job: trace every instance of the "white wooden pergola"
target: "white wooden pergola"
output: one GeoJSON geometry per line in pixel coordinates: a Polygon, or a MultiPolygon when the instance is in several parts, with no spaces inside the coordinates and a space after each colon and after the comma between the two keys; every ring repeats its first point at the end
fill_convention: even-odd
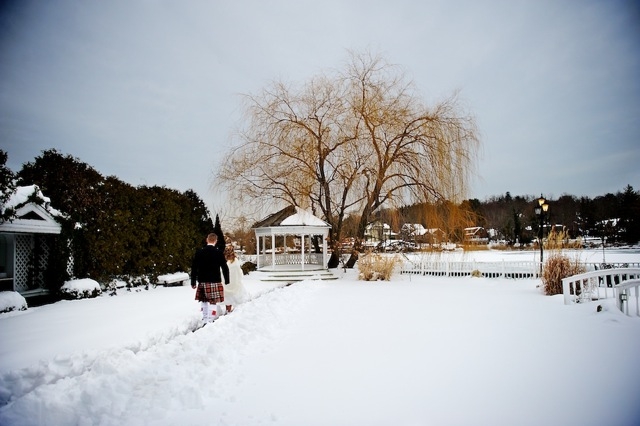
{"type": "Polygon", "coordinates": [[[49,198],[45,197],[36,185],[17,187],[5,204],[0,206],[3,209],[11,208],[15,209],[15,217],[10,220],[0,223],[0,291],[19,291],[23,296],[43,294],[47,292],[44,272],[47,266],[50,253],[53,249],[51,237],[61,233],[61,226],[54,218],[62,214],[49,205],[49,198]],[[39,204],[30,201],[31,197],[39,198],[43,203],[39,204]]]}
{"type": "Polygon", "coordinates": [[[258,223],[254,228],[256,238],[257,270],[276,271],[316,270],[327,269],[328,259],[328,250],[327,243],[330,225],[305,210],[298,207],[290,206],[258,223]],[[287,238],[300,239],[300,250],[295,252],[288,252],[287,238]],[[322,253],[313,253],[311,239],[316,236],[320,236],[322,243],[322,253]],[[280,236],[284,239],[283,252],[277,254],[276,241],[280,236]],[[266,247],[270,241],[270,250],[266,247]]]}

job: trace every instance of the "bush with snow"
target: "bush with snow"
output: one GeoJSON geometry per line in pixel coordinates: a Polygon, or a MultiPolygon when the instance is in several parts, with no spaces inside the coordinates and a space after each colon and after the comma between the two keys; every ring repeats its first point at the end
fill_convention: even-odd
{"type": "Polygon", "coordinates": [[[71,280],[64,283],[60,290],[61,298],[70,300],[88,298],[94,298],[102,294],[102,290],[100,284],[94,280],[86,278],[87,279],[81,279],[71,280]]]}
{"type": "Polygon", "coordinates": [[[139,275],[141,276],[127,277],[123,277],[126,284],[127,291],[131,291],[135,287],[137,292],[142,288],[148,290],[152,280],[149,276],[145,275],[139,275]]]}
{"type": "Polygon", "coordinates": [[[28,306],[26,300],[22,295],[17,292],[13,291],[2,291],[0,294],[0,314],[15,311],[20,311],[27,310],[28,306]]]}

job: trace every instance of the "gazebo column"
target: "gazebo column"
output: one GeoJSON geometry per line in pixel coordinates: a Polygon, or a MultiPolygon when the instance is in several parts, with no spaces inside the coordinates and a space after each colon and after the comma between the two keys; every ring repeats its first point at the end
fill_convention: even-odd
{"type": "Polygon", "coordinates": [[[272,244],[271,242],[272,256],[272,268],[275,269],[276,262],[275,261],[275,253],[276,255],[275,245],[276,237],[275,239],[275,234],[272,230],[271,237],[272,244]]]}
{"type": "Polygon", "coordinates": [[[259,236],[257,236],[256,240],[256,244],[257,262],[257,269],[260,269],[260,259],[261,255],[260,246],[261,237],[259,236]]]}
{"type": "Polygon", "coordinates": [[[305,236],[303,233],[301,236],[301,268],[304,272],[305,268],[304,266],[305,250],[305,236]]]}
{"type": "Polygon", "coordinates": [[[323,264],[322,265],[323,269],[327,267],[328,263],[327,256],[328,252],[327,243],[328,233],[324,232],[326,233],[323,233],[323,256],[322,260],[323,264]]]}

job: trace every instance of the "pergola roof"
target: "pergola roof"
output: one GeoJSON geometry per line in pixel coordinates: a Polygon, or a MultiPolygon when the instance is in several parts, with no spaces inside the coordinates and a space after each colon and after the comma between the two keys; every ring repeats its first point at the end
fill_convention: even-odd
{"type": "Polygon", "coordinates": [[[50,198],[44,197],[37,186],[33,185],[24,187],[18,187],[3,206],[1,206],[3,210],[9,208],[15,209],[15,217],[7,221],[0,224],[0,232],[15,233],[50,234],[60,234],[61,230],[61,225],[55,220],[55,216],[61,216],[61,213],[49,206],[50,198]],[[41,205],[28,201],[32,195],[42,200],[44,205],[41,205]]]}

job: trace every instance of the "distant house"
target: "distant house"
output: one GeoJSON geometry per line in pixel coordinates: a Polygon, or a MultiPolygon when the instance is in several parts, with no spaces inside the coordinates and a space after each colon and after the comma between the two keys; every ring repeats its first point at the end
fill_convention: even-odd
{"type": "Polygon", "coordinates": [[[439,244],[443,243],[447,241],[446,234],[442,229],[438,228],[429,228],[422,238],[421,242],[429,244],[439,244]]]}
{"type": "Polygon", "coordinates": [[[45,280],[45,274],[54,239],[61,231],[61,226],[55,219],[62,214],[50,206],[50,199],[44,196],[36,185],[17,188],[4,205],[0,206],[3,212],[14,211],[12,218],[0,223],[0,290],[20,292],[25,297],[48,293],[47,284],[45,280]]]}
{"type": "Polygon", "coordinates": [[[366,226],[364,234],[365,246],[374,247],[384,243],[388,242],[397,237],[397,234],[393,233],[389,225],[380,221],[373,221],[366,226]]]}
{"type": "Polygon", "coordinates": [[[401,230],[401,234],[405,240],[413,240],[418,237],[425,235],[427,231],[422,224],[417,223],[417,224],[410,223],[402,224],[401,230]]]}
{"type": "Polygon", "coordinates": [[[401,233],[402,237],[407,241],[415,242],[421,244],[440,244],[446,240],[446,233],[439,228],[426,228],[421,224],[405,224],[402,226],[401,233]]]}
{"type": "Polygon", "coordinates": [[[489,239],[488,237],[488,233],[486,229],[482,227],[470,227],[464,229],[464,242],[468,244],[487,244],[489,239]]]}

